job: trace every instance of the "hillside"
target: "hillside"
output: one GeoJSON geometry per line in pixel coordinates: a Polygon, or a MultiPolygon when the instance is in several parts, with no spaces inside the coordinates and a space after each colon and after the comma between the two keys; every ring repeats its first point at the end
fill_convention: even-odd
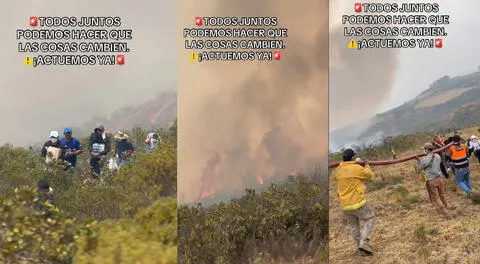
{"type": "Polygon", "coordinates": [[[177,95],[176,91],[166,92],[160,93],[147,102],[134,106],[128,106],[120,109],[112,113],[108,116],[100,116],[94,117],[88,122],[81,124],[73,124],[75,132],[77,136],[86,136],[90,134],[94,126],[100,121],[108,131],[122,130],[137,127],[148,129],[164,127],[169,127],[177,117],[177,95]]]}
{"type": "Polygon", "coordinates": [[[414,99],[398,107],[370,118],[367,127],[363,121],[362,123],[364,127],[360,127],[361,124],[352,125],[344,129],[332,132],[331,135],[335,142],[358,141],[365,141],[377,137],[393,136],[413,132],[423,132],[444,130],[450,128],[462,128],[477,125],[480,119],[480,81],[480,71],[467,75],[450,78],[449,76],[445,76],[432,83],[429,88],[423,92],[414,99]]]}
{"type": "MultiPolygon", "coordinates": [[[[477,220],[480,216],[480,201],[476,195],[471,201],[466,197],[456,185],[455,180],[451,176],[447,181],[447,201],[450,205],[450,212],[453,216],[453,220],[446,220],[438,214],[429,201],[423,180],[416,169],[416,162],[411,161],[405,163],[382,167],[374,167],[375,176],[373,181],[368,184],[366,197],[376,216],[376,224],[371,244],[376,253],[373,257],[361,257],[357,256],[352,238],[347,233],[343,216],[336,194],[336,188],[335,181],[330,180],[329,249],[329,263],[477,263],[480,258],[478,249],[480,225],[477,220]]],[[[406,156],[420,151],[421,146],[432,138],[432,134],[422,134],[418,133],[393,138],[387,144],[360,152],[360,157],[371,160],[386,159],[391,159],[389,152],[392,146],[397,146],[397,154],[402,153],[399,157],[406,156]]],[[[472,184],[477,190],[480,183],[480,166],[476,159],[472,158],[470,165],[472,172],[472,184]]],[[[478,133],[478,127],[465,129],[460,131],[460,135],[465,137],[478,133]]],[[[332,156],[332,161],[339,159],[332,156]]]]}

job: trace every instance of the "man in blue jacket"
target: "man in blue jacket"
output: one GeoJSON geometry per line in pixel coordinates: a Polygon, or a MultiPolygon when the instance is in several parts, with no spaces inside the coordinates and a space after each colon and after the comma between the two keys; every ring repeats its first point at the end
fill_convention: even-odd
{"type": "Polygon", "coordinates": [[[79,140],[71,135],[73,132],[71,128],[68,127],[63,130],[64,137],[60,139],[60,143],[64,146],[65,149],[64,160],[71,164],[67,166],[66,170],[67,170],[76,166],[77,162],[77,156],[83,153],[83,149],[81,144],[79,140]]]}

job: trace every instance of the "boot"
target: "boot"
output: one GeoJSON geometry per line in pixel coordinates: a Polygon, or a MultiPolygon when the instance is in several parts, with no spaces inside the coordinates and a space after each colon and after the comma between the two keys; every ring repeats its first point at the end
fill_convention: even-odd
{"type": "Polygon", "coordinates": [[[358,248],[357,254],[359,257],[363,257],[372,256],[372,255],[365,252],[359,249],[358,248]]]}
{"type": "Polygon", "coordinates": [[[373,253],[374,253],[369,244],[369,240],[365,239],[366,240],[362,240],[358,249],[368,255],[373,255],[373,253]]]}

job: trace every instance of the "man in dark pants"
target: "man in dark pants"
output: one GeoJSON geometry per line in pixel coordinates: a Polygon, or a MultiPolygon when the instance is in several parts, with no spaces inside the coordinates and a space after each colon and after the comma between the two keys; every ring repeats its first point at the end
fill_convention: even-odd
{"type": "Polygon", "coordinates": [[[118,168],[122,167],[133,153],[135,149],[132,143],[128,141],[129,137],[128,135],[122,132],[118,131],[115,135],[114,137],[116,141],[116,160],[118,168]]]}
{"type": "Polygon", "coordinates": [[[109,136],[105,132],[104,126],[98,123],[90,137],[89,142],[89,148],[90,156],[89,163],[91,167],[93,177],[98,178],[101,173],[101,168],[106,156],[110,151],[111,145],[109,136]]]}

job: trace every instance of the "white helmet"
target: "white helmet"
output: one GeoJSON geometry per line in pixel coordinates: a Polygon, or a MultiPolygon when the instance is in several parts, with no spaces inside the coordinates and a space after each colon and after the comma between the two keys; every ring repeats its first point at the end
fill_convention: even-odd
{"type": "Polygon", "coordinates": [[[477,139],[478,138],[474,135],[472,135],[471,138],[471,140],[477,139]]]}

